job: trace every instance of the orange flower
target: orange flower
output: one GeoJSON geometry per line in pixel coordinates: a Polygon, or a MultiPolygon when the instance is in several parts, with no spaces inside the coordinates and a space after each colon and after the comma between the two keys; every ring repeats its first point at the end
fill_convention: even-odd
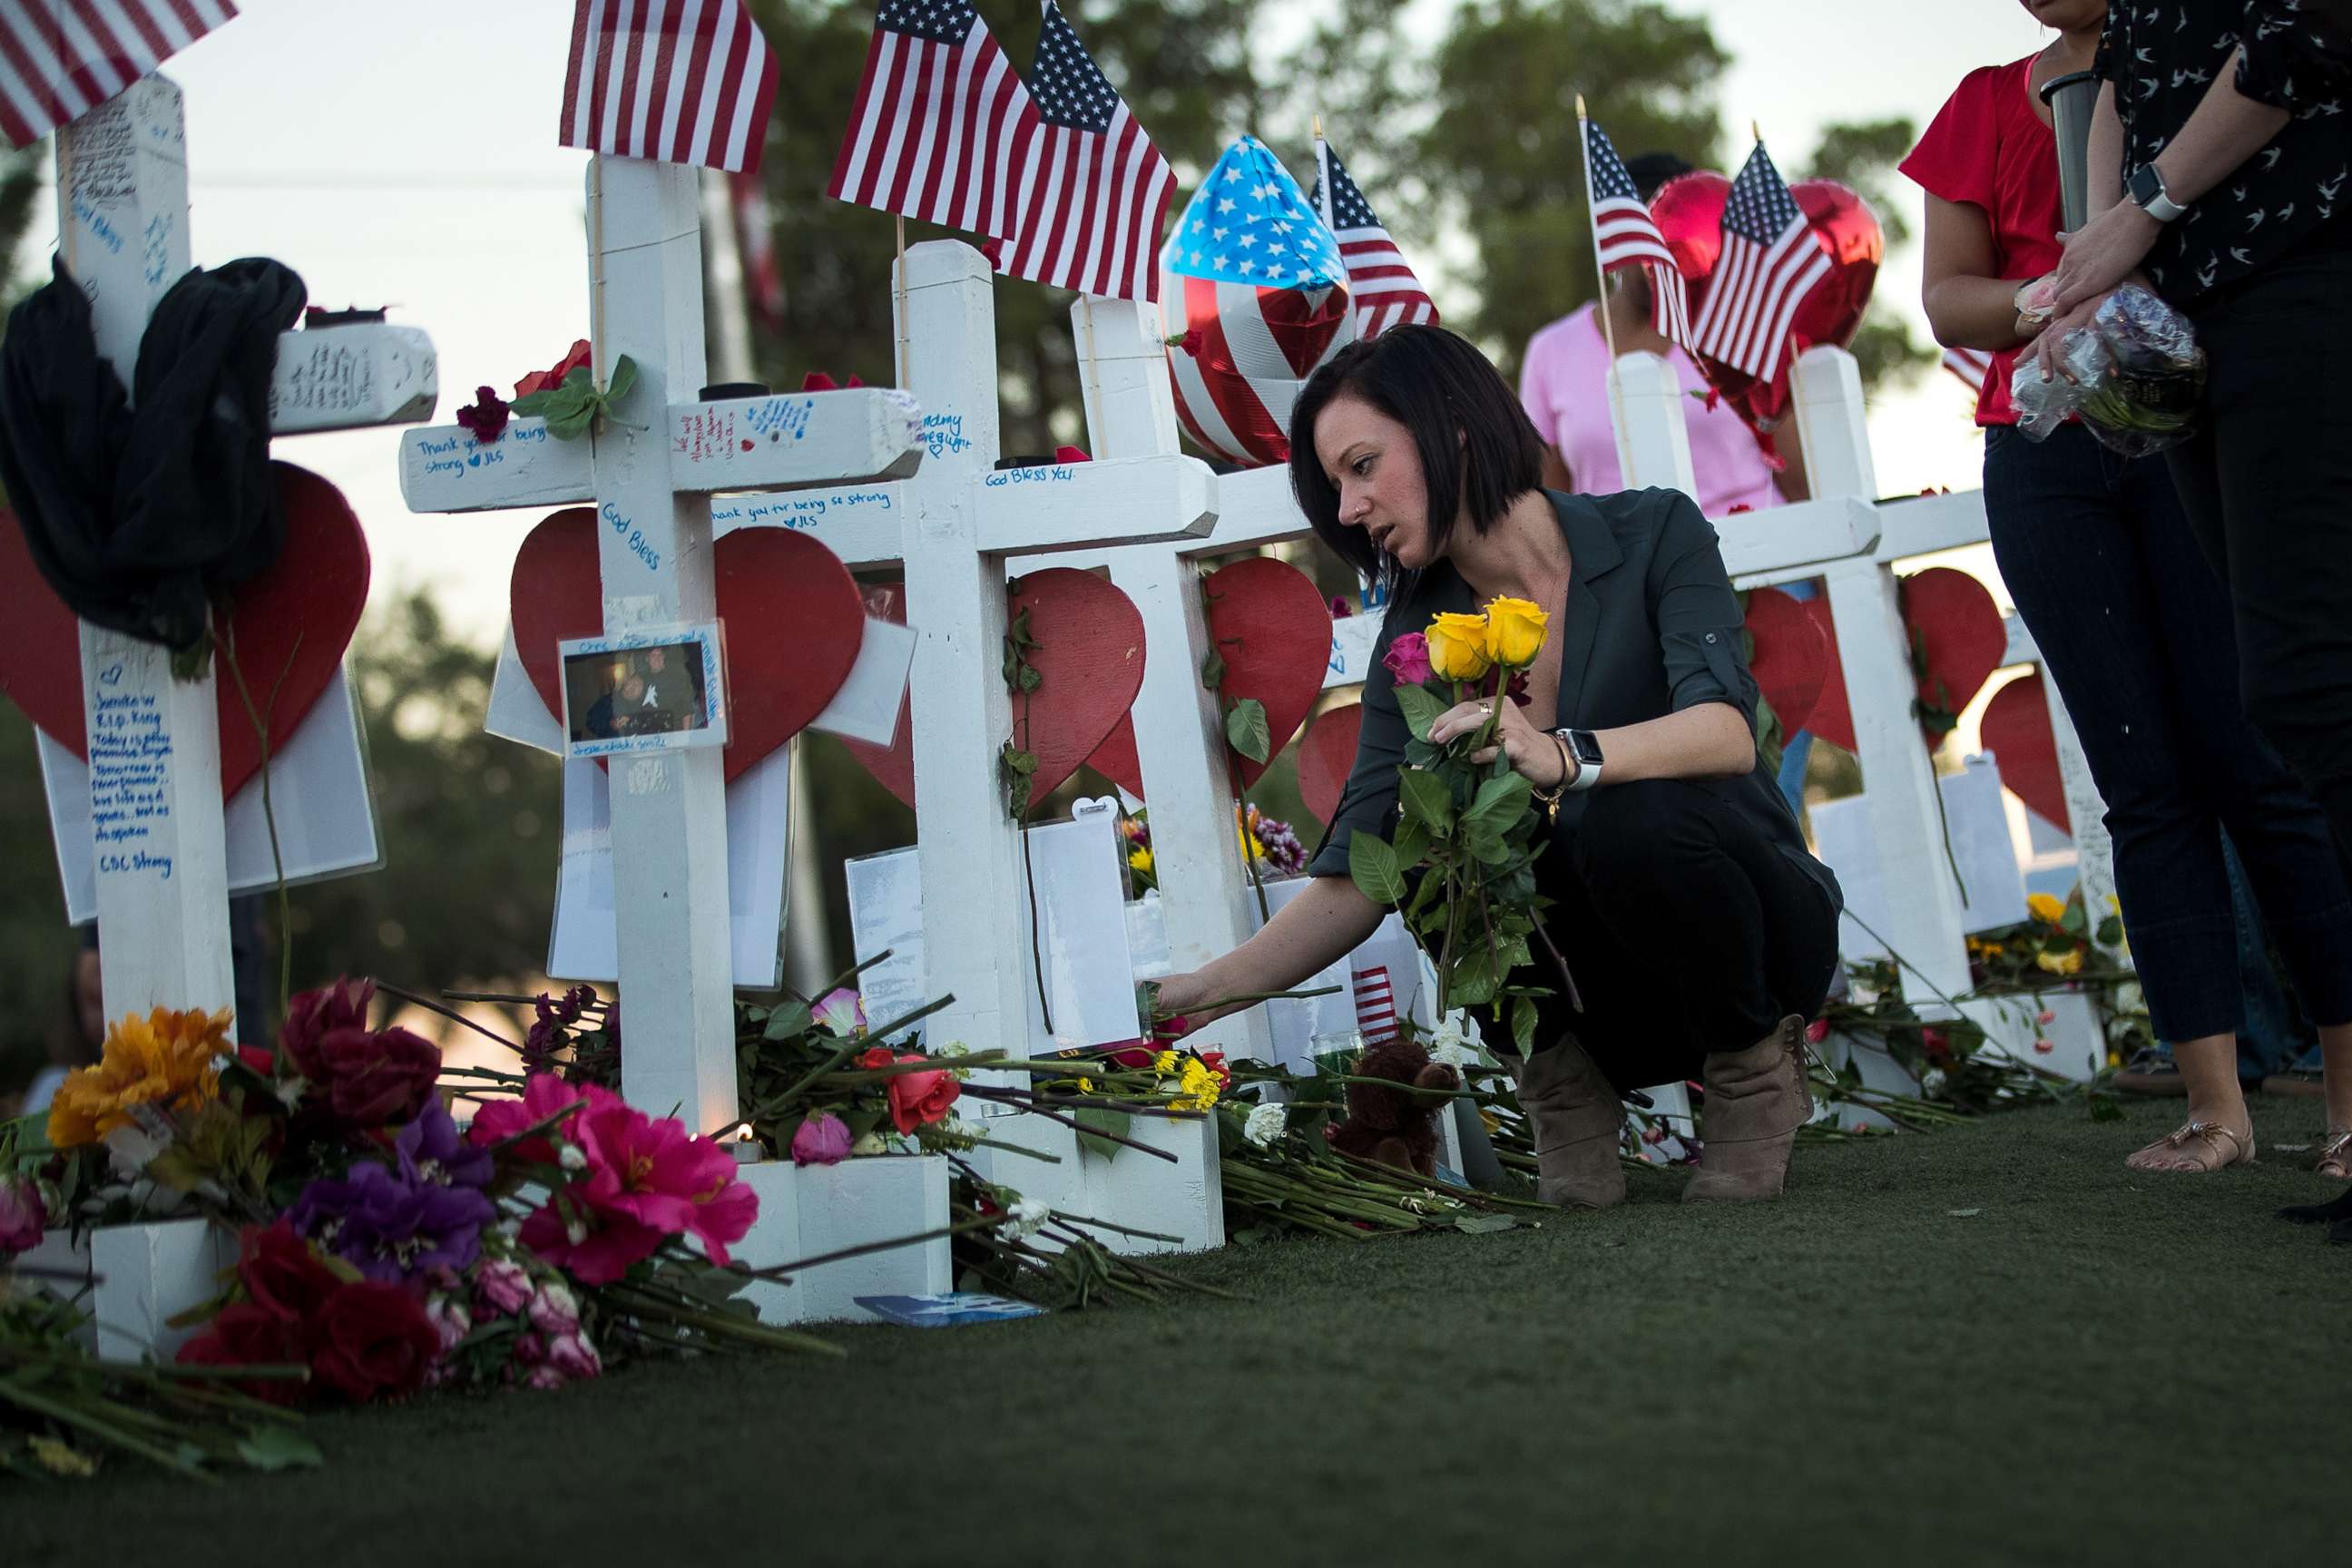
{"type": "Polygon", "coordinates": [[[156,1008],[146,1018],[129,1015],[109,1031],[100,1065],[71,1072],[56,1092],[47,1125],[48,1142],[59,1149],[97,1143],[117,1128],[132,1122],[131,1107],[151,1103],[179,1110],[196,1110],[217,1094],[217,1060],[232,1050],[227,1036],[232,1016],[229,1008],[212,1014],[156,1008]]]}

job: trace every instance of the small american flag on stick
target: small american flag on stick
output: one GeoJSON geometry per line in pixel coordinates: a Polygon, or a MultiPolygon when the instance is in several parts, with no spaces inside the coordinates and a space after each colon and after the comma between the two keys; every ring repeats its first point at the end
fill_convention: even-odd
{"type": "Polygon", "coordinates": [[[1359,1031],[1367,1044],[1381,1044],[1396,1037],[1397,1016],[1392,984],[1388,968],[1382,964],[1355,972],[1351,979],[1359,1031]]]}
{"type": "Polygon", "coordinates": [[[968,0],[884,0],[877,12],[866,67],[826,194],[835,198],[1003,240],[1013,233],[1014,176],[1039,123],[1036,104],[968,0]]]}
{"type": "Polygon", "coordinates": [[[1662,335],[1689,350],[1694,346],[1685,279],[1622,159],[1601,128],[1587,120],[1583,124],[1590,206],[1600,266],[1604,272],[1636,265],[1646,268],[1651,284],[1654,326],[1662,335]]]}
{"type": "Polygon", "coordinates": [[[558,144],[608,154],[751,174],[758,169],[779,74],[775,58],[741,0],[577,0],[561,118],[558,144]]]}
{"type": "Polygon", "coordinates": [[[1156,256],[1164,216],[1177,187],[1174,174],[1080,42],[1054,0],[1044,0],[1043,28],[1028,87],[1041,121],[1019,169],[1020,194],[1014,234],[1004,250],[1003,270],[1016,277],[1100,296],[1157,300],[1159,276],[1156,256]]]}
{"type": "Polygon", "coordinates": [[[1788,345],[1791,321],[1808,294],[1829,273],[1832,262],[1759,140],[1731,187],[1723,218],[1721,251],[1706,301],[1694,326],[1700,353],[1738,371],[1769,382],[1775,376],[1788,345]]]}
{"type": "Polygon", "coordinates": [[[1942,367],[1966,384],[1973,393],[1980,393],[1991,368],[1992,355],[1981,350],[1954,347],[1946,349],[1942,357],[1942,367]]]}
{"type": "Polygon", "coordinates": [[[19,149],[116,97],[173,54],[238,15],[231,0],[0,0],[0,133],[19,149]]]}
{"type": "Polygon", "coordinates": [[[1434,303],[1328,142],[1317,138],[1318,183],[1309,198],[1337,238],[1346,268],[1360,339],[1370,341],[1392,325],[1436,322],[1440,320],[1434,303]]]}

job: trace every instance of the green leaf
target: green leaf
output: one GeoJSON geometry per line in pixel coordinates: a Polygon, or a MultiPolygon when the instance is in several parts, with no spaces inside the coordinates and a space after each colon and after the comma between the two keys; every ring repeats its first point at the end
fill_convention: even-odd
{"type": "Polygon", "coordinates": [[[509,404],[509,415],[516,416],[538,416],[542,415],[555,395],[555,389],[543,389],[535,393],[517,398],[509,404]]]}
{"type": "Polygon", "coordinates": [[[1421,864],[1426,857],[1431,843],[1431,836],[1426,826],[1420,823],[1409,821],[1400,826],[1391,842],[1391,847],[1401,868],[1408,870],[1421,864]]]}
{"type": "Polygon", "coordinates": [[[1024,694],[1035,691],[1042,684],[1042,674],[1036,668],[1024,662],[1020,666],[1017,683],[1019,690],[1024,694]]]}
{"type": "Polygon", "coordinates": [[[763,1031],[763,1037],[772,1041],[791,1038],[808,1033],[814,1026],[814,1018],[810,1009],[798,1001],[793,1001],[773,1010],[769,1016],[763,1031]]]}
{"type": "Polygon", "coordinates": [[[1466,1215],[1457,1217],[1454,1222],[1454,1227],[1463,1233],[1475,1235],[1494,1233],[1515,1228],[1518,1222],[1508,1215],[1496,1213],[1466,1215]]]}
{"type": "Polygon", "coordinates": [[[1235,702],[1225,715],[1224,725],[1228,742],[1236,752],[1249,761],[1262,764],[1269,762],[1272,752],[1272,742],[1267,717],[1263,702],[1255,699],[1244,699],[1235,702]]]}
{"type": "Polygon", "coordinates": [[[1499,984],[1493,953],[1482,945],[1473,948],[1455,966],[1446,988],[1448,1006],[1484,1006],[1493,1001],[1499,984]]]}
{"type": "Polygon", "coordinates": [[[1500,867],[1508,863],[1513,852],[1504,837],[1503,830],[1491,820],[1466,816],[1463,820],[1464,840],[1473,858],[1485,866],[1500,867]]]}
{"type": "Polygon", "coordinates": [[[577,365],[568,372],[557,390],[575,392],[590,396],[594,395],[593,373],[587,365],[577,365]]]}
{"type": "Polygon", "coordinates": [[[280,1425],[263,1427],[236,1443],[236,1456],[255,1469],[269,1472],[296,1468],[318,1468],[323,1464],[323,1455],[314,1443],[293,1428],[280,1425]]]}
{"type": "Polygon", "coordinates": [[[1428,742],[1430,727],[1450,706],[1436,694],[1419,685],[1399,685],[1392,689],[1413,740],[1428,742]]]}
{"type": "Polygon", "coordinates": [[[1407,891],[1395,852],[1387,842],[1370,831],[1360,829],[1352,834],[1349,846],[1349,870],[1356,886],[1368,899],[1386,908],[1401,903],[1407,891]]]}
{"type": "Polygon", "coordinates": [[[1408,769],[1400,774],[1400,796],[1406,822],[1424,824],[1434,835],[1443,836],[1452,830],[1456,817],[1452,792],[1443,778],[1430,772],[1408,769]]]}
{"type": "Polygon", "coordinates": [[[1523,1058],[1532,1054],[1538,1016],[1538,1007],[1532,998],[1526,995],[1517,995],[1511,1003],[1509,1018],[1514,1042],[1523,1058]]]}
{"type": "Polygon", "coordinates": [[[1526,814],[1531,795],[1531,786],[1524,775],[1513,772],[1505,776],[1488,780],[1480,786],[1475,798],[1465,815],[1465,824],[1490,824],[1498,831],[1513,826],[1526,814]]]}
{"type": "Polygon", "coordinates": [[[1221,688],[1227,670],[1226,662],[1221,653],[1213,647],[1202,660],[1201,675],[1202,684],[1207,689],[1215,690],[1221,688]]]}
{"type": "Polygon", "coordinates": [[[1409,738],[1404,752],[1404,759],[1407,765],[1424,770],[1431,768],[1444,757],[1444,751],[1419,738],[1409,738]]]}
{"type": "Polygon", "coordinates": [[[1106,1132],[1120,1137],[1126,1137],[1131,1125],[1131,1113],[1100,1107],[1087,1106],[1076,1108],[1072,1117],[1079,1125],[1078,1142],[1082,1150],[1098,1154],[1107,1159],[1115,1157],[1122,1148],[1122,1144],[1099,1135],[1106,1132]]]}
{"type": "Polygon", "coordinates": [[[608,405],[614,404],[627,395],[634,386],[637,378],[637,369],[632,358],[625,353],[618,357],[613,367],[604,398],[608,405]]]}

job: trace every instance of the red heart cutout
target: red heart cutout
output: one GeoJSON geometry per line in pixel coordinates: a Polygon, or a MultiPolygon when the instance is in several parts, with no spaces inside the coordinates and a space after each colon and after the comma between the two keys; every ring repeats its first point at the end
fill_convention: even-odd
{"type": "MultiPolygon", "coordinates": [[[[814,539],[789,529],[758,527],[736,530],[715,542],[717,613],[732,633],[725,645],[730,738],[724,750],[724,777],[730,783],[799,732],[829,704],[847,678],[862,640],[865,612],[856,584],[838,558],[814,539]]],[[[510,607],[518,652],[550,714],[562,714],[560,641],[603,636],[602,593],[593,509],[578,506],[551,514],[530,531],[517,557],[510,581],[510,607]]]]}
{"type": "MultiPolygon", "coordinates": [[[[1920,701],[1962,711],[2006,658],[2007,635],[1999,608],[1982,582],[1958,568],[1929,568],[1900,580],[1903,616],[1909,635],[1923,647],[1927,672],[1917,683],[1920,701]]],[[[1808,726],[1814,733],[1850,752],[1855,748],[1849,698],[1825,595],[1801,605],[1828,637],[1829,668],[1820,698],[1808,726]]],[[[1931,745],[1940,743],[1945,732],[1927,734],[1922,736],[1931,745]]]]}
{"type": "Polygon", "coordinates": [[[1139,800],[1145,798],[1132,718],[1130,714],[1124,714],[1110,734],[1087,760],[1087,764],[1139,800]]]}
{"type": "MultiPolygon", "coordinates": [[[[1037,757],[1031,798],[1041,801],[1068,779],[1124,721],[1141,685],[1145,656],[1142,618],[1127,596],[1105,578],[1075,568],[1048,568],[1024,574],[1009,605],[1013,616],[1030,610],[1030,631],[1036,643],[1026,654],[1041,682],[1025,702],[1014,698],[1014,744],[1037,757]]],[[[846,741],[852,754],[909,808],[915,807],[911,721],[903,711],[897,742],[888,749],[846,741]]],[[[904,619],[903,589],[893,586],[893,597],[876,606],[875,612],[898,622],[904,619]]]]}
{"type": "Polygon", "coordinates": [[[1297,766],[1299,787],[1304,805],[1328,826],[1337,810],[1353,766],[1360,732],[1361,704],[1353,703],[1327,710],[1316,719],[1300,742],[1297,766]]]}
{"type": "Polygon", "coordinates": [[[2073,828],[2042,672],[2036,671],[2004,685],[1988,702],[1981,722],[1981,742],[1996,757],[2002,781],[2028,807],[2071,836],[2073,828]]]}
{"type": "MultiPolygon", "coordinates": [[[[337,675],[366,601],[372,565],[363,531],[343,495],[328,479],[289,463],[272,464],[288,522],[284,549],[268,573],[220,596],[227,618],[215,664],[224,799],[233,797],[261,768],[262,743],[224,656],[231,643],[254,704],[264,704],[273,747],[282,746],[337,675]]],[[[38,574],[13,513],[0,526],[0,598],[13,609],[11,635],[0,644],[0,687],[38,728],[87,761],[79,636],[74,616],[38,574]]]]}
{"type": "Polygon", "coordinates": [[[1745,625],[1755,643],[1749,667],[1786,737],[1806,729],[1820,702],[1831,663],[1831,647],[1825,626],[1807,613],[1804,603],[1776,588],[1762,588],[1749,594],[1745,625]]]}
{"type": "Polygon", "coordinates": [[[1265,709],[1272,745],[1265,763],[1232,754],[1241,791],[1251,788],[1311,712],[1320,696],[1331,653],[1331,618],[1328,605],[1312,579],[1296,567],[1268,555],[1233,561],[1205,579],[1206,621],[1213,647],[1226,664],[1219,695],[1231,702],[1255,698],[1265,709]]]}

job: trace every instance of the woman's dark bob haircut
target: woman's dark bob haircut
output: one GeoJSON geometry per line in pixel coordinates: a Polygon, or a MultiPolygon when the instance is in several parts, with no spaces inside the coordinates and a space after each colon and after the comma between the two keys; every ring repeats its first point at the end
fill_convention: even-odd
{"type": "Polygon", "coordinates": [[[1348,345],[1312,375],[1295,405],[1289,434],[1291,474],[1296,500],[1319,538],[1361,574],[1381,584],[1393,583],[1400,572],[1394,558],[1379,550],[1362,529],[1340,526],[1338,489],[1322,467],[1315,447],[1316,423],[1326,407],[1343,393],[1358,397],[1411,431],[1425,480],[1431,541],[1443,552],[1460,513],[1482,534],[1505,514],[1515,499],[1540,486],[1542,444],[1510,386],[1475,346],[1453,332],[1433,326],[1402,324],[1370,342],[1348,345]]]}

